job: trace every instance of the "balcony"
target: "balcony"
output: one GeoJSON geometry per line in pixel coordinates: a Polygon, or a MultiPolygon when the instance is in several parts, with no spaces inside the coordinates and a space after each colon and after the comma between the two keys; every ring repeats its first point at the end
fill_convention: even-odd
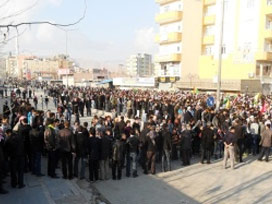
{"type": "Polygon", "coordinates": [[[156,43],[162,44],[160,45],[167,44],[181,42],[182,40],[182,33],[176,32],[172,32],[165,36],[162,36],[158,34],[155,39],[156,43]]]}
{"type": "Polygon", "coordinates": [[[213,5],[216,4],[216,0],[204,0],[204,5],[207,6],[213,5]]]}
{"type": "Polygon", "coordinates": [[[155,2],[161,5],[163,5],[177,1],[179,0],[155,0],[155,2]]]}
{"type": "Polygon", "coordinates": [[[216,21],[216,16],[215,15],[211,15],[209,16],[205,16],[204,18],[204,22],[202,23],[206,26],[207,25],[214,25],[216,21]]]}
{"type": "Polygon", "coordinates": [[[209,36],[204,36],[203,39],[203,45],[210,45],[214,44],[214,40],[215,42],[214,37],[215,36],[211,35],[209,36]]]}
{"type": "Polygon", "coordinates": [[[161,25],[170,23],[180,21],[182,20],[182,11],[172,11],[170,12],[162,13],[157,15],[155,19],[157,23],[161,24],[161,25]]]}
{"type": "Polygon", "coordinates": [[[268,52],[264,51],[265,52],[260,52],[255,55],[255,59],[258,61],[272,61],[272,52],[268,52]]]}
{"type": "Polygon", "coordinates": [[[265,39],[272,40],[272,30],[270,29],[266,29],[264,32],[264,37],[265,39]]]}
{"type": "Polygon", "coordinates": [[[267,3],[264,9],[264,13],[269,16],[272,16],[272,1],[271,0],[267,0],[267,3]]]}
{"type": "Polygon", "coordinates": [[[171,55],[157,56],[155,59],[155,61],[158,62],[180,62],[182,58],[181,54],[169,54],[171,55]]]}

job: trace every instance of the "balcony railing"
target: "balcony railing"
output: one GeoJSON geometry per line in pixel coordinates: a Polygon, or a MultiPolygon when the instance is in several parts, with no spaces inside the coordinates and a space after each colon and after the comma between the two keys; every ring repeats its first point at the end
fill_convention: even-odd
{"type": "Polygon", "coordinates": [[[158,43],[163,44],[175,43],[183,41],[182,40],[182,33],[177,32],[174,32],[170,33],[165,36],[159,35],[160,34],[156,35],[156,39],[154,40],[158,43]]]}
{"type": "Polygon", "coordinates": [[[207,6],[216,4],[216,0],[204,0],[204,5],[207,6]]]}
{"type": "Polygon", "coordinates": [[[165,24],[174,22],[181,21],[182,19],[182,11],[169,11],[171,12],[162,13],[157,15],[155,19],[157,23],[161,24],[165,24]]]}
{"type": "Polygon", "coordinates": [[[161,5],[162,5],[170,3],[177,1],[179,0],[155,0],[155,2],[161,5]]]}
{"type": "Polygon", "coordinates": [[[214,25],[216,20],[216,16],[214,15],[210,15],[212,16],[208,16],[204,17],[204,25],[214,25]]]}
{"type": "Polygon", "coordinates": [[[181,54],[168,54],[170,55],[157,56],[155,59],[156,62],[180,62],[182,58],[181,54]]]}

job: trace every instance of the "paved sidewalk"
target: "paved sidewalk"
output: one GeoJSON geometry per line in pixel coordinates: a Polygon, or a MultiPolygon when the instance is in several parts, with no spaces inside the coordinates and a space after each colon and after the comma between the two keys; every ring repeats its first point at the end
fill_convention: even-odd
{"type": "Polygon", "coordinates": [[[180,167],[174,171],[163,173],[159,173],[155,176],[151,175],[140,175],[137,179],[129,178],[124,178],[118,182],[112,180],[95,184],[95,187],[113,204],[186,204],[202,203],[207,204],[219,204],[223,203],[230,204],[234,203],[241,204],[272,204],[272,191],[271,187],[272,179],[272,162],[267,163],[256,161],[255,158],[249,158],[245,163],[239,164],[235,170],[227,169],[223,169],[221,160],[210,165],[204,165],[197,163],[191,166],[184,168],[180,167]]]}
{"type": "MultiPolygon", "coordinates": [[[[90,183],[85,180],[80,180],[76,179],[70,180],[65,180],[61,178],[58,179],[53,179],[47,176],[41,177],[37,177],[27,173],[25,176],[25,183],[26,187],[22,189],[12,189],[8,178],[6,179],[7,183],[3,185],[10,193],[5,195],[0,195],[0,204],[107,204],[108,202],[104,200],[94,187],[90,183]]],[[[60,169],[57,169],[57,174],[62,177],[60,169]]],[[[45,163],[43,167],[43,172],[45,172],[46,166],[45,163]]],[[[46,161],[43,159],[43,164],[46,161]]]]}

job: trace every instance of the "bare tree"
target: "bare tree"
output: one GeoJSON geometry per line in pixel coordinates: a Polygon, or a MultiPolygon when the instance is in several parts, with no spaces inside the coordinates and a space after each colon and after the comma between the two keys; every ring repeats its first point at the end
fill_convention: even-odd
{"type": "MultiPolygon", "coordinates": [[[[84,9],[83,13],[80,18],[73,22],[65,24],[63,23],[55,23],[51,21],[37,21],[17,22],[13,22],[1,24],[1,22],[10,20],[11,19],[15,18],[29,11],[37,5],[39,0],[36,0],[33,4],[28,7],[18,11],[6,16],[0,17],[0,46],[15,38],[17,34],[18,35],[19,35],[23,34],[19,32],[19,28],[24,27],[30,27],[33,25],[37,25],[46,24],[57,27],[61,28],[62,27],[69,27],[74,26],[78,24],[85,18],[87,10],[87,0],[84,0],[84,9]],[[15,36],[9,36],[10,33],[13,33],[13,31],[17,31],[15,36]]],[[[0,4],[0,8],[2,8],[6,6],[10,3],[11,0],[5,0],[4,2],[0,4]]]]}

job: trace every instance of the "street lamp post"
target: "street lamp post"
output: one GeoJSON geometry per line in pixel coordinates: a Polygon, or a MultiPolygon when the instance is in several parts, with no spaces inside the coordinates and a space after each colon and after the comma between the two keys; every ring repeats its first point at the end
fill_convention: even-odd
{"type": "Polygon", "coordinates": [[[222,14],[221,23],[219,44],[219,63],[218,68],[217,91],[216,109],[218,112],[220,108],[220,101],[221,85],[221,79],[222,61],[222,54],[223,50],[222,47],[223,43],[224,25],[224,20],[225,4],[225,0],[221,0],[222,6],[221,4],[222,12],[221,10],[222,14]]]}

